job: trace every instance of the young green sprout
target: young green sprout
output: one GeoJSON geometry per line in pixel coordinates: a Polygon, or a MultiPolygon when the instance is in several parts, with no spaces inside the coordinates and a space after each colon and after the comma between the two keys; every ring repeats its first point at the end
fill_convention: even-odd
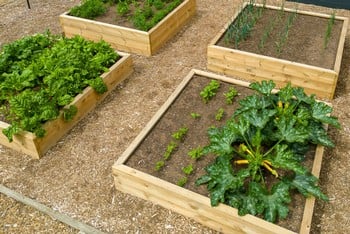
{"type": "Polygon", "coordinates": [[[233,102],[234,96],[235,98],[238,94],[238,92],[234,87],[230,87],[229,91],[226,93],[224,93],[224,95],[226,99],[226,103],[228,104],[232,104],[233,102]]]}
{"type": "Polygon", "coordinates": [[[184,186],[187,182],[188,181],[187,177],[182,177],[182,178],[178,180],[177,185],[181,187],[185,187],[184,186]]]}
{"type": "Polygon", "coordinates": [[[219,121],[223,118],[224,114],[225,113],[223,108],[219,108],[215,116],[215,118],[218,122],[219,121]]]}
{"type": "Polygon", "coordinates": [[[196,148],[195,148],[188,152],[188,157],[189,155],[192,159],[197,160],[203,156],[204,155],[203,151],[203,147],[198,147],[196,148]]]}

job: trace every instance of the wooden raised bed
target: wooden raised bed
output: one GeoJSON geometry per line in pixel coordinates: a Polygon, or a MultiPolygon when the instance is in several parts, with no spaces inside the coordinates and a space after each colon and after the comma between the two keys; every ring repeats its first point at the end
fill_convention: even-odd
{"type": "MultiPolygon", "coordinates": [[[[133,195],[152,202],[191,218],[200,223],[211,228],[224,233],[294,233],[294,232],[282,227],[251,215],[239,216],[237,209],[231,207],[223,204],[216,207],[210,206],[210,198],[197,193],[141,171],[127,165],[127,161],[132,159],[133,155],[137,149],[151,132],[170,107],[176,100],[192,79],[199,79],[196,76],[209,78],[218,80],[244,87],[248,87],[250,83],[223,76],[197,70],[192,70],[148,123],[145,127],[114,164],[112,168],[116,189],[133,195]]],[[[311,224],[315,200],[314,198],[307,198],[305,204],[304,209],[303,216],[300,226],[300,233],[309,233],[311,224]]],[[[322,159],[324,150],[324,146],[317,146],[312,168],[312,173],[318,177],[320,172],[322,159]]],[[[142,161],[146,161],[151,156],[141,154],[142,161]]],[[[188,105],[192,105],[190,101],[188,105]]],[[[159,139],[163,138],[159,135],[159,139]]]]}
{"type": "Polygon", "coordinates": [[[155,26],[147,32],[129,28],[86,19],[81,18],[68,15],[68,11],[59,16],[61,27],[66,37],[71,37],[75,35],[80,35],[87,39],[98,41],[102,39],[109,43],[114,48],[118,50],[134,53],[142,55],[151,56],[175,34],[179,31],[184,24],[193,16],[196,10],[196,0],[186,0],[171,12],[155,26]]]}
{"type": "MultiPolygon", "coordinates": [[[[75,105],[78,111],[72,120],[67,122],[63,120],[62,113],[56,120],[45,122],[44,127],[46,134],[42,139],[38,137],[33,133],[25,131],[19,134],[13,135],[13,141],[9,142],[8,138],[4,134],[0,134],[0,144],[1,144],[17,151],[31,156],[35,159],[38,159],[46,153],[49,148],[56,144],[58,140],[77,124],[81,119],[94,109],[98,102],[104,99],[117,85],[131,74],[133,70],[132,60],[129,54],[118,52],[121,57],[114,65],[110,67],[109,71],[101,75],[108,88],[107,92],[101,95],[97,93],[90,87],[85,88],[81,94],[78,94],[70,105],[75,105]]],[[[9,126],[9,124],[0,121],[0,131],[1,131],[9,126]]]]}
{"type": "MultiPolygon", "coordinates": [[[[336,88],[337,80],[339,75],[346,34],[348,27],[348,18],[336,16],[335,19],[343,22],[334,64],[334,68],[330,69],[277,58],[262,55],[250,52],[218,46],[217,43],[223,36],[232,22],[237,18],[241,11],[238,11],[233,17],[215,37],[208,45],[207,54],[207,66],[208,70],[217,72],[232,76],[238,76],[245,79],[257,81],[266,80],[272,80],[280,87],[289,82],[293,85],[303,87],[307,94],[315,94],[320,98],[332,99],[336,88]]],[[[329,19],[332,16],[329,15],[297,10],[297,15],[304,15],[313,16],[317,21],[317,17],[329,19]]],[[[280,10],[280,7],[266,6],[266,8],[271,9],[280,10]]],[[[283,8],[287,12],[295,12],[295,9],[291,9],[283,8]]],[[[303,53],[298,47],[294,49],[303,53]]],[[[262,7],[261,3],[254,6],[262,7]]],[[[242,9],[248,4],[246,2],[242,9]]]]}

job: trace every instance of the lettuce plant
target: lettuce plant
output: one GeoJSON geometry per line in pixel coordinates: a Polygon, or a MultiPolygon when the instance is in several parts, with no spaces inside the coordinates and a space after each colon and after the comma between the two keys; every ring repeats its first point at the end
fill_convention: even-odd
{"type": "Polygon", "coordinates": [[[274,222],[279,218],[286,218],[289,210],[288,205],[291,201],[291,191],[296,191],[307,197],[312,196],[327,201],[328,197],[322,193],[317,184],[318,180],[303,164],[306,153],[311,145],[318,144],[332,148],[334,144],[327,135],[324,125],[328,124],[340,128],[337,118],[330,115],[332,108],[323,102],[318,102],[313,95],[307,97],[302,88],[293,87],[289,84],[277,93],[271,93],[275,85],[272,81],[263,81],[259,83],[252,83],[250,86],[256,93],[241,100],[239,107],[223,127],[208,129],[210,142],[204,149],[205,154],[212,153],[216,155],[216,160],[205,168],[206,173],[196,181],[197,185],[207,184],[211,200],[211,205],[215,206],[219,203],[225,203],[238,209],[240,215],[250,214],[263,216],[266,221],[274,222]]]}

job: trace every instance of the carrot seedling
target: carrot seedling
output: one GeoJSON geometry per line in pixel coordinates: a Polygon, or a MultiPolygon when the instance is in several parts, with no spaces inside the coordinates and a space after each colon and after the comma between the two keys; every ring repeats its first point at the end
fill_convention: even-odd
{"type": "Polygon", "coordinates": [[[188,131],[188,128],[187,127],[183,127],[181,128],[176,132],[172,134],[172,136],[175,140],[182,141],[183,141],[184,138],[188,131]]]}
{"type": "Polygon", "coordinates": [[[238,94],[238,92],[235,88],[231,87],[230,87],[229,91],[226,93],[224,93],[224,95],[226,99],[226,103],[228,104],[232,104],[233,102],[234,96],[235,98],[238,94]]]}
{"type": "Polygon", "coordinates": [[[197,113],[192,112],[191,115],[192,118],[197,119],[201,117],[201,115],[197,113]]]}
{"type": "Polygon", "coordinates": [[[187,177],[182,177],[182,178],[178,180],[177,185],[181,187],[185,187],[184,186],[187,182],[188,181],[187,177]]]}
{"type": "Polygon", "coordinates": [[[165,154],[164,152],[164,156],[163,156],[165,160],[169,160],[171,156],[171,155],[175,150],[177,148],[177,144],[173,141],[172,141],[168,144],[165,154]]]}
{"type": "Polygon", "coordinates": [[[192,164],[191,164],[187,166],[182,168],[182,171],[187,175],[188,175],[192,174],[194,169],[192,164]]]}
{"type": "Polygon", "coordinates": [[[218,122],[219,121],[223,118],[224,114],[225,113],[223,108],[219,108],[215,116],[215,118],[218,122]]]}
{"type": "Polygon", "coordinates": [[[164,167],[165,163],[163,160],[159,160],[161,161],[157,161],[155,166],[155,170],[158,171],[159,171],[164,167]]]}
{"type": "Polygon", "coordinates": [[[198,148],[192,149],[192,150],[188,152],[188,157],[189,155],[192,159],[197,160],[200,158],[204,155],[203,151],[203,147],[196,147],[198,148]]]}

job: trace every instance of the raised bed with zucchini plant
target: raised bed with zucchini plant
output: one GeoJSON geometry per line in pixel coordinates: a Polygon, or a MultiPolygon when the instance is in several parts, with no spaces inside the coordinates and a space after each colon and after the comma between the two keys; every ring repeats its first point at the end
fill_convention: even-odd
{"type": "Polygon", "coordinates": [[[190,18],[194,15],[196,7],[196,0],[149,0],[145,1],[137,0],[84,0],[80,5],[73,8],[68,12],[63,13],[60,17],[61,26],[65,36],[70,37],[77,34],[89,39],[97,41],[102,39],[111,44],[112,47],[122,51],[130,52],[148,56],[152,55],[189,21],[190,18]]]}
{"type": "Polygon", "coordinates": [[[327,125],[340,127],[337,118],[331,116],[332,108],[327,104],[305,94],[301,87],[293,87],[289,84],[277,91],[273,81],[266,81],[250,83],[211,73],[196,70],[192,70],[142,131],[113,166],[113,173],[117,189],[153,202],[180,213],[216,230],[227,233],[308,233],[310,230],[315,198],[327,201],[327,197],[318,186],[318,177],[321,165],[324,147],[335,147],[327,133],[327,125]]]}
{"type": "Polygon", "coordinates": [[[92,109],[119,83],[132,73],[132,63],[130,55],[123,53],[118,53],[104,41],[96,42],[89,41],[79,36],[67,38],[47,32],[25,37],[3,46],[0,55],[0,113],[1,117],[0,126],[1,131],[0,140],[1,144],[23,153],[30,155],[34,158],[39,158],[92,109]]]}
{"type": "Polygon", "coordinates": [[[341,66],[342,57],[348,25],[348,18],[335,15],[334,10],[327,15],[313,12],[299,11],[297,3],[293,9],[288,9],[283,6],[268,6],[264,4],[255,4],[251,1],[242,6],[231,19],[209,44],[207,52],[207,66],[209,70],[254,81],[273,80],[279,88],[290,82],[294,86],[304,87],[306,94],[314,94],[320,98],[333,99],[341,66]]]}

